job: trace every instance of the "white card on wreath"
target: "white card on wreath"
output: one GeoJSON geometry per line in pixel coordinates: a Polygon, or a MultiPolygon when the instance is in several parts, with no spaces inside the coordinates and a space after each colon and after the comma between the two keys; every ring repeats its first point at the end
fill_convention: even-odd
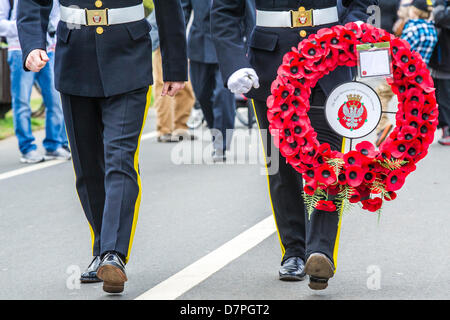
{"type": "Polygon", "coordinates": [[[392,77],[391,64],[391,58],[390,53],[389,42],[387,48],[385,43],[376,43],[374,44],[365,44],[357,46],[358,56],[358,74],[360,78],[379,77],[392,77]]]}

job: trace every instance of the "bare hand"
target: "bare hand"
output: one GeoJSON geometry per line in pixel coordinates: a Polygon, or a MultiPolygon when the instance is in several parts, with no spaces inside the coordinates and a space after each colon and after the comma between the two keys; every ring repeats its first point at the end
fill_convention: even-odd
{"type": "Polygon", "coordinates": [[[176,95],[177,92],[181,90],[185,87],[185,83],[183,82],[172,82],[168,81],[170,82],[165,82],[163,88],[161,96],[164,96],[168,95],[172,97],[176,95]]]}
{"type": "Polygon", "coordinates": [[[34,49],[36,50],[31,51],[26,60],[25,64],[26,68],[33,72],[38,72],[45,67],[45,66],[49,60],[47,54],[44,50],[38,49],[34,49]]]}

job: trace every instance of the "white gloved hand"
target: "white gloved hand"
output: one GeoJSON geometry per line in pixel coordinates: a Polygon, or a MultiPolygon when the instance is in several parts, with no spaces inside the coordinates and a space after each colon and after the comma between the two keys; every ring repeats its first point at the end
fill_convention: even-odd
{"type": "Polygon", "coordinates": [[[257,90],[259,87],[259,79],[254,69],[250,68],[243,68],[238,70],[231,75],[228,80],[227,85],[230,91],[236,94],[243,94],[248,93],[253,86],[257,90]]]}

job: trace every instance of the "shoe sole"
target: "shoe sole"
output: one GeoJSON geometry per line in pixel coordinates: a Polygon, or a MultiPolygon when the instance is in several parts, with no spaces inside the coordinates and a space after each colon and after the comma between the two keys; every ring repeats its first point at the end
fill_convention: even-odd
{"type": "Polygon", "coordinates": [[[105,266],[100,266],[97,272],[97,277],[103,281],[103,290],[108,293],[119,293],[123,292],[124,288],[124,283],[128,280],[126,275],[120,268],[110,265],[103,265],[105,266]]]}
{"type": "Polygon", "coordinates": [[[306,275],[302,276],[283,275],[282,275],[279,275],[279,280],[283,281],[290,282],[302,281],[306,279],[306,275]]]}
{"type": "Polygon", "coordinates": [[[68,158],[66,157],[49,156],[44,156],[44,160],[46,161],[57,160],[65,160],[67,161],[71,160],[71,157],[68,158]]]}
{"type": "Polygon", "coordinates": [[[450,146],[450,143],[449,143],[438,141],[439,144],[445,146],[450,146]]]}
{"type": "Polygon", "coordinates": [[[394,125],[390,125],[384,129],[381,135],[377,140],[376,142],[376,146],[378,147],[383,143],[390,132],[392,130],[393,126],[394,125]]]}
{"type": "Polygon", "coordinates": [[[96,280],[90,279],[80,279],[80,283],[88,284],[91,283],[98,283],[103,281],[100,279],[96,280]]]}
{"type": "Polygon", "coordinates": [[[34,161],[21,158],[20,161],[21,163],[26,164],[35,164],[40,163],[45,161],[45,158],[43,158],[40,160],[34,161]]]}
{"type": "Polygon", "coordinates": [[[328,280],[334,276],[334,269],[328,258],[321,254],[314,254],[309,257],[306,263],[305,268],[305,273],[310,276],[310,280],[309,287],[314,290],[322,290],[328,287],[328,282],[320,282],[313,280],[316,278],[319,280],[328,280]]]}

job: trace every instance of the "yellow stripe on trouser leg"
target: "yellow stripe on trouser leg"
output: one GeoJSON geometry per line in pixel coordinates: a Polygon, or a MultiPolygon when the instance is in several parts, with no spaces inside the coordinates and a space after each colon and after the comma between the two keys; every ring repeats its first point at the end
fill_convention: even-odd
{"type": "MultiPolygon", "coordinates": [[[[343,212],[343,206],[341,206],[341,210],[339,214],[339,217],[338,228],[335,243],[333,254],[333,260],[335,268],[334,271],[335,273],[337,269],[337,260],[339,244],[341,227],[343,212]]],[[[341,152],[344,153],[345,151],[345,138],[343,138],[342,147],[341,152]]]]}
{"type": "Polygon", "coordinates": [[[139,154],[141,138],[145,124],[150,104],[151,98],[152,87],[150,85],[147,95],[146,104],[143,121],[141,129],[138,140],[138,144],[136,150],[134,158],[134,168],[136,172],[137,176],[137,180],[139,188],[138,196],[135,203],[135,207],[134,212],[131,232],[128,250],[127,257],[126,255],[125,263],[128,262],[134,237],[139,211],[141,200],[142,193],[141,178],[139,172],[139,154]]]}
{"type": "MultiPolygon", "coordinates": [[[[258,118],[256,110],[254,105],[254,101],[252,99],[252,104],[254,113],[258,127],[259,128],[261,141],[264,154],[265,164],[267,175],[268,190],[269,194],[270,202],[274,219],[281,248],[282,254],[282,259],[284,258],[285,252],[285,248],[281,240],[281,238],[276,219],[276,217],[273,205],[270,187],[270,184],[269,173],[267,165],[266,152],[264,146],[264,141],[261,132],[261,127],[260,127],[258,118]]],[[[268,143],[270,143],[269,140],[268,143]]]]}

